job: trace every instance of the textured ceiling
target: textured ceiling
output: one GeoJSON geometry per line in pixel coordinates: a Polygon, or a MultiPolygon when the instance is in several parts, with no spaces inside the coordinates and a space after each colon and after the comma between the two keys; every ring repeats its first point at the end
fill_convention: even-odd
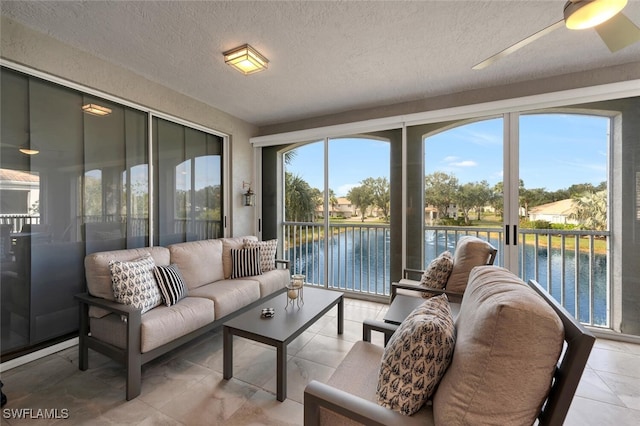
{"type": "MultiPolygon", "coordinates": [[[[471,67],[492,54],[562,18],[563,1],[345,1],[341,2],[259,1],[91,1],[87,2],[55,1],[4,1],[0,2],[2,14],[42,33],[97,56],[256,125],[274,124],[344,111],[392,104],[472,89],[489,87],[638,61],[640,57],[640,42],[611,54],[594,30],[572,31],[563,27],[482,71],[472,71],[471,67]],[[243,76],[224,64],[221,52],[245,43],[252,44],[271,61],[267,72],[243,76]]],[[[640,1],[631,0],[624,13],[640,26],[640,1]]]]}

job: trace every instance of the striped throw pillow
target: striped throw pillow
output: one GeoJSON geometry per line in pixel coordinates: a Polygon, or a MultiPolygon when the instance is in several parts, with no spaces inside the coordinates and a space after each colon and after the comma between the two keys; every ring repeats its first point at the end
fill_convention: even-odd
{"type": "Polygon", "coordinates": [[[175,263],[168,266],[156,266],[154,269],[154,274],[159,287],[161,291],[162,297],[166,306],[171,306],[175,304],[180,300],[187,296],[186,286],[182,275],[177,265],[175,263]]]}
{"type": "Polygon", "coordinates": [[[261,275],[262,273],[260,266],[260,248],[246,248],[242,249],[231,249],[232,267],[231,279],[243,277],[261,275]]]}

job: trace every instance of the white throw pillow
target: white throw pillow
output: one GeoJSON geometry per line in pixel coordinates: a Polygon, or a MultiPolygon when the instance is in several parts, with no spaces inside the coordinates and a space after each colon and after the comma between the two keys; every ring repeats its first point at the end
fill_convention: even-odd
{"type": "Polygon", "coordinates": [[[154,278],[153,271],[155,267],[155,263],[150,254],[146,256],[132,261],[121,261],[113,260],[109,261],[109,265],[111,276],[114,295],[115,300],[120,303],[132,306],[139,309],[144,313],[157,306],[162,303],[162,298],[157,284],[154,278]]]}
{"type": "Polygon", "coordinates": [[[277,246],[278,240],[273,238],[273,240],[263,241],[244,240],[244,248],[258,248],[260,251],[260,256],[261,260],[260,263],[261,271],[264,273],[275,269],[275,259],[277,250],[277,246]]]}

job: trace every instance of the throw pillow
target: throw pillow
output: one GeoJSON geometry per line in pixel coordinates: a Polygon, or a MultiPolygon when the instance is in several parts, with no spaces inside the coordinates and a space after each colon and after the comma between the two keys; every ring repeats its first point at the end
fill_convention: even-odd
{"type": "Polygon", "coordinates": [[[381,363],[376,393],[378,404],[408,416],[418,411],[431,396],[451,361],[455,344],[455,328],[447,296],[443,294],[429,299],[419,306],[403,321],[386,346],[381,363]]]}
{"type": "Polygon", "coordinates": [[[244,248],[259,248],[261,261],[260,263],[261,271],[264,273],[275,269],[275,259],[277,248],[278,239],[274,239],[273,240],[263,241],[244,240],[244,248]]]}
{"type": "Polygon", "coordinates": [[[232,266],[231,279],[243,277],[261,275],[260,262],[260,252],[259,248],[248,248],[244,249],[231,249],[232,266]]]}
{"type": "MultiPolygon", "coordinates": [[[[430,263],[424,272],[422,276],[420,284],[424,287],[438,289],[444,289],[453,268],[453,257],[449,251],[445,251],[433,260],[430,263]]],[[[422,292],[422,296],[426,298],[433,297],[439,293],[432,293],[422,292]]]]}
{"type": "Polygon", "coordinates": [[[114,295],[115,300],[120,303],[132,306],[139,309],[144,313],[161,304],[162,300],[161,294],[152,272],[155,266],[155,263],[151,255],[146,256],[132,261],[121,261],[113,260],[109,261],[109,265],[111,276],[114,295]]]}
{"type": "Polygon", "coordinates": [[[186,285],[185,284],[184,279],[177,265],[175,263],[168,266],[156,266],[154,269],[154,274],[166,306],[172,306],[187,295],[186,285]]]}

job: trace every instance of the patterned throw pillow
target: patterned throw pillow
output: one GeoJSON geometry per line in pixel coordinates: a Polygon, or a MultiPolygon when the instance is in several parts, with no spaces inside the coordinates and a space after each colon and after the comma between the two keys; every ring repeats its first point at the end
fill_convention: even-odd
{"type": "Polygon", "coordinates": [[[273,240],[263,241],[244,240],[244,248],[259,248],[260,252],[261,262],[260,261],[261,271],[264,273],[275,269],[275,259],[277,248],[278,239],[274,239],[273,240]]]}
{"type": "Polygon", "coordinates": [[[243,249],[231,249],[232,266],[231,279],[237,278],[260,275],[262,274],[260,266],[260,248],[245,248],[243,249]]]}
{"type": "Polygon", "coordinates": [[[455,328],[448,300],[446,295],[439,295],[426,300],[407,317],[392,336],[384,352],[380,369],[376,393],[378,404],[406,415],[410,415],[418,411],[431,396],[451,361],[455,344],[455,328]]]}
{"type": "MultiPolygon", "coordinates": [[[[449,251],[445,251],[433,260],[430,263],[424,272],[422,276],[420,284],[425,287],[439,289],[444,289],[447,283],[449,277],[453,269],[453,256],[449,251]]],[[[429,298],[438,294],[436,293],[422,292],[422,297],[429,298]]]]}
{"type": "Polygon", "coordinates": [[[184,279],[177,265],[175,263],[168,266],[156,266],[154,269],[154,274],[158,285],[161,291],[164,302],[166,306],[172,306],[187,295],[186,285],[185,284],[184,279]]]}
{"type": "Polygon", "coordinates": [[[155,263],[152,257],[149,255],[129,262],[112,260],[109,263],[110,270],[114,295],[115,300],[120,303],[132,306],[139,309],[144,313],[161,304],[162,300],[161,294],[153,275],[153,270],[155,267],[155,263]]]}

